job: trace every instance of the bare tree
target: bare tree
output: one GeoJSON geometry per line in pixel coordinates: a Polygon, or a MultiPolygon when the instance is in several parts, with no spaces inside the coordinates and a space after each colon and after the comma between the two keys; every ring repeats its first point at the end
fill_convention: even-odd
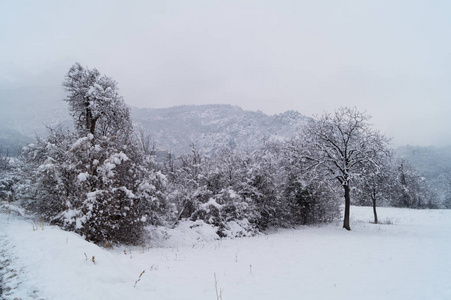
{"type": "Polygon", "coordinates": [[[135,133],[137,142],[141,151],[146,155],[155,155],[156,150],[155,149],[155,143],[152,143],[152,139],[150,134],[142,129],[141,129],[136,132],[135,133]]]}
{"type": "Polygon", "coordinates": [[[382,200],[389,204],[391,202],[391,198],[398,193],[397,172],[393,165],[392,158],[393,160],[393,153],[388,151],[380,153],[372,159],[373,163],[363,168],[358,179],[357,195],[361,198],[359,203],[368,203],[368,198],[373,209],[374,223],[378,225],[377,206],[382,200]]]}
{"type": "Polygon", "coordinates": [[[342,107],[333,114],[326,113],[312,121],[305,127],[304,132],[303,140],[304,149],[303,162],[307,170],[314,170],[323,174],[324,178],[336,180],[340,183],[344,190],[345,206],[343,228],[350,231],[350,209],[351,199],[350,192],[353,179],[362,174],[362,170],[366,167],[377,165],[375,159],[381,153],[386,152],[388,139],[376,131],[372,129],[369,122],[370,116],[364,113],[360,112],[355,108],[342,107]]]}

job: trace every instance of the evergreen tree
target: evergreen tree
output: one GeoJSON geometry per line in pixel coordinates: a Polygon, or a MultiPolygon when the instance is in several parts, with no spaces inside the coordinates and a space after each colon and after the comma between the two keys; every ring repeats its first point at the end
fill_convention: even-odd
{"type": "Polygon", "coordinates": [[[74,119],[76,132],[70,133],[52,130],[47,139],[38,139],[36,144],[28,146],[23,154],[23,160],[27,163],[28,177],[33,184],[28,192],[28,198],[32,200],[27,206],[46,219],[83,235],[89,240],[100,243],[111,242],[137,243],[142,238],[144,226],[148,224],[155,224],[161,221],[159,216],[166,211],[166,203],[163,193],[166,183],[165,177],[154,169],[151,157],[138,147],[133,139],[133,132],[129,110],[118,93],[117,85],[111,78],[102,75],[95,69],[84,68],[78,63],[70,68],[63,85],[68,92],[67,100],[74,119]]]}

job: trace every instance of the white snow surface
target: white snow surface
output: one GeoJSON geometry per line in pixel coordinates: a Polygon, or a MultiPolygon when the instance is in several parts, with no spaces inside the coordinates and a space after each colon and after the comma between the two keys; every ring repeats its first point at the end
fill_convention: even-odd
{"type": "Polygon", "coordinates": [[[348,232],[342,229],[339,222],[324,226],[301,227],[294,229],[275,230],[253,237],[235,239],[217,240],[214,232],[201,224],[182,223],[178,228],[169,231],[150,243],[141,247],[120,247],[105,249],[88,242],[76,234],[63,231],[55,227],[28,220],[14,213],[9,213],[4,205],[0,217],[0,260],[1,266],[0,299],[216,299],[215,280],[216,275],[218,291],[222,290],[222,300],[256,299],[260,300],[273,299],[451,299],[451,210],[417,210],[386,208],[379,208],[379,216],[384,224],[377,225],[370,223],[373,214],[370,207],[351,207],[352,231],[348,232]],[[141,271],[145,271],[137,283],[141,271]]]}
{"type": "Polygon", "coordinates": [[[82,172],[84,173],[80,173],[77,177],[77,179],[81,182],[86,181],[89,177],[89,173],[87,172],[82,172]]]}

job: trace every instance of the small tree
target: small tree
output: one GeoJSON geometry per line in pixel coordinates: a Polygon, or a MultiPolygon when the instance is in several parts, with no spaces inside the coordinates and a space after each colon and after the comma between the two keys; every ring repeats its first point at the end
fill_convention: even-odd
{"type": "Polygon", "coordinates": [[[285,184],[284,193],[285,201],[291,206],[292,223],[301,225],[329,222],[335,219],[340,213],[340,206],[335,196],[337,189],[334,181],[324,177],[324,173],[320,170],[309,169],[306,173],[306,167],[304,162],[302,161],[306,150],[303,140],[293,139],[286,144],[285,153],[285,161],[283,163],[288,173],[285,184]]]}
{"type": "Polygon", "coordinates": [[[0,152],[0,201],[5,200],[12,201],[14,194],[14,185],[18,180],[16,174],[16,167],[12,165],[7,157],[4,157],[0,152]]]}
{"type": "Polygon", "coordinates": [[[331,185],[330,181],[325,180],[309,175],[300,173],[296,174],[292,173],[287,179],[286,187],[284,192],[285,200],[290,206],[291,210],[291,222],[294,224],[299,224],[304,225],[331,222],[340,212],[339,206],[334,195],[334,189],[331,185]]]}
{"type": "Polygon", "coordinates": [[[345,206],[343,226],[346,230],[351,230],[349,221],[350,217],[350,209],[351,199],[350,192],[352,183],[355,178],[360,175],[363,168],[370,166],[375,165],[373,158],[386,151],[388,140],[378,132],[371,129],[369,122],[370,116],[360,112],[357,109],[344,107],[337,110],[332,114],[326,113],[307,124],[304,129],[303,142],[304,154],[302,158],[306,170],[321,172],[325,178],[334,179],[343,187],[344,192],[345,206]]]}
{"type": "Polygon", "coordinates": [[[357,194],[360,198],[360,204],[365,204],[369,201],[373,209],[374,223],[378,225],[377,206],[381,201],[385,201],[386,203],[390,203],[391,199],[397,190],[396,177],[397,175],[392,163],[392,153],[387,151],[388,152],[382,152],[377,156],[372,159],[373,163],[363,168],[357,182],[357,194]]]}

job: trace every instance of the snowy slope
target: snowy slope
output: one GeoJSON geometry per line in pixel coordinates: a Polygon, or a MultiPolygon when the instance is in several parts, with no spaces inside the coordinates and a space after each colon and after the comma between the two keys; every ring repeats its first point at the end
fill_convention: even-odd
{"type": "Polygon", "coordinates": [[[218,290],[222,289],[222,299],[410,299],[451,299],[451,211],[441,210],[416,210],[385,208],[379,209],[380,219],[391,224],[377,225],[371,224],[371,208],[352,207],[352,232],[343,231],[339,223],[321,227],[302,227],[290,230],[280,230],[256,237],[231,240],[195,241],[203,234],[212,235],[205,230],[195,234],[183,233],[188,238],[180,239],[174,231],[166,242],[174,245],[174,239],[179,241],[179,246],[154,248],[144,247],[103,249],[86,242],[77,235],[50,226],[37,224],[12,214],[0,213],[0,259],[3,267],[0,271],[3,275],[1,298],[10,299],[216,299],[215,278],[216,273],[218,290]],[[134,285],[143,269],[141,280],[134,285]]]}

